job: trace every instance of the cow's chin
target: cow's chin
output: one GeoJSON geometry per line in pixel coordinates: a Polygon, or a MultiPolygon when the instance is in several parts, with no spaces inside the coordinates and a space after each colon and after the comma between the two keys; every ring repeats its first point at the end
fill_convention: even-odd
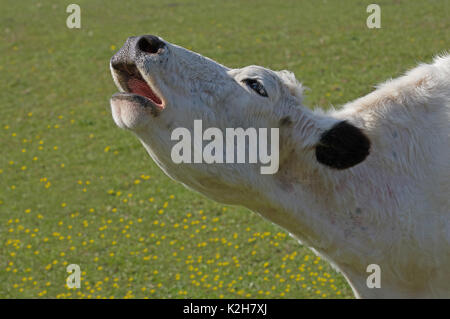
{"type": "Polygon", "coordinates": [[[158,106],[154,104],[151,100],[139,95],[130,93],[117,93],[112,96],[110,101],[113,118],[117,126],[121,128],[136,131],[149,125],[151,118],[157,116],[159,112],[158,106]]]}

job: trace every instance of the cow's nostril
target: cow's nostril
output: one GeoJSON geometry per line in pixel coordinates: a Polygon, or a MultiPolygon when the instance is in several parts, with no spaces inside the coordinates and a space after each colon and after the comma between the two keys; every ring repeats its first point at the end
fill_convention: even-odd
{"type": "Polygon", "coordinates": [[[152,54],[158,53],[159,49],[163,48],[166,44],[157,37],[152,35],[146,35],[140,37],[137,42],[137,48],[141,51],[152,54]]]}

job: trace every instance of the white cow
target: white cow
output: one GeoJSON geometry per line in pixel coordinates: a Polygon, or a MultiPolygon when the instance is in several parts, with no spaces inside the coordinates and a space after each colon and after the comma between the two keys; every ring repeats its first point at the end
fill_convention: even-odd
{"type": "Polygon", "coordinates": [[[345,105],[340,109],[326,112],[307,109],[302,102],[302,87],[289,71],[276,72],[255,65],[239,69],[230,69],[212,60],[153,36],[131,37],[111,60],[112,75],[120,92],[111,97],[112,114],[117,125],[134,133],[160,168],[173,179],[219,202],[245,206],[284,228],[300,241],[328,260],[346,277],[357,297],[374,298],[390,298],[450,297],[450,56],[436,58],[433,63],[420,65],[403,76],[380,85],[374,92],[345,105]],[[171,132],[179,126],[192,131],[195,119],[202,119],[203,127],[230,128],[279,128],[279,171],[275,174],[262,174],[257,164],[184,163],[176,165],[171,157],[171,149],[177,142],[171,139],[171,132]],[[381,272],[381,288],[369,288],[367,267],[371,264],[379,265],[381,272]]]}

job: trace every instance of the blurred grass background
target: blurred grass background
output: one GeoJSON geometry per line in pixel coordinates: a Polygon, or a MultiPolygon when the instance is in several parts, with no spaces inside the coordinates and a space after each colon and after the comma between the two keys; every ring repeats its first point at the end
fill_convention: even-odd
{"type": "Polygon", "coordinates": [[[450,2],[446,0],[419,1],[415,0],[377,1],[381,8],[381,29],[368,29],[366,7],[373,1],[291,1],[244,0],[240,1],[77,1],[81,8],[81,29],[68,29],[66,7],[72,2],[58,1],[0,1],[0,142],[0,298],[347,298],[353,298],[351,290],[343,278],[305,247],[301,246],[282,230],[245,209],[220,205],[173,182],[159,170],[136,139],[128,133],[116,128],[111,118],[108,101],[115,90],[108,68],[109,59],[129,35],[156,34],[169,41],[196,51],[230,67],[258,64],[273,69],[289,69],[308,87],[306,103],[311,106],[337,106],[371,91],[373,86],[449,49],[450,37],[450,2]],[[80,264],[82,272],[81,289],[66,289],[67,264],[80,264]]]}

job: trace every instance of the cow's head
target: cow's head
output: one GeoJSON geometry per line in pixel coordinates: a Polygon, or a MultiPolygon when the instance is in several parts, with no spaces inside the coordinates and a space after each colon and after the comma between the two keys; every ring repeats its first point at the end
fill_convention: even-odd
{"type": "Polygon", "coordinates": [[[151,35],[128,38],[125,44],[112,58],[110,64],[114,80],[120,91],[111,98],[112,115],[117,126],[134,132],[157,164],[171,177],[217,200],[233,203],[241,201],[240,196],[256,195],[264,190],[255,190],[254,185],[261,185],[268,176],[261,175],[260,164],[208,164],[204,163],[178,164],[172,160],[172,147],[178,142],[171,139],[172,132],[177,128],[187,128],[194,138],[194,120],[202,120],[203,130],[212,127],[221,129],[225,135],[226,128],[279,128],[279,165],[296,157],[299,163],[324,164],[336,168],[345,168],[355,165],[366,157],[368,149],[364,136],[350,125],[336,119],[312,112],[302,106],[302,86],[289,71],[274,71],[258,66],[250,66],[239,69],[230,69],[210,59],[151,35]],[[348,140],[350,144],[342,142],[341,133],[343,138],[348,140]],[[340,158],[342,151],[344,158],[340,158]]]}

